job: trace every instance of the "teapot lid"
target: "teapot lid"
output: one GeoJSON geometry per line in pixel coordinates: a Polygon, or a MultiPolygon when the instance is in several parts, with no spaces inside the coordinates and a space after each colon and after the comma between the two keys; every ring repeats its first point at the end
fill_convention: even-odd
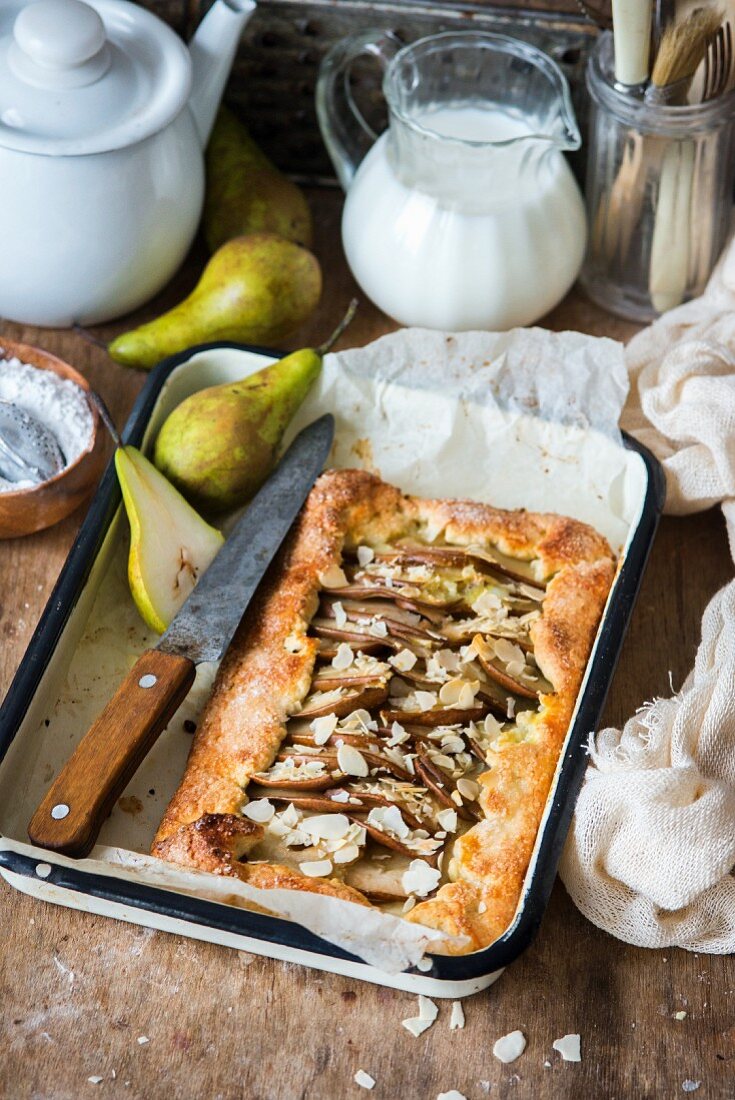
{"type": "Polygon", "coordinates": [[[103,152],[135,143],[166,127],[187,102],[191,85],[191,66],[188,51],[176,34],[154,15],[128,0],[36,0],[30,3],[14,2],[0,4],[0,147],[44,155],[78,155],[103,152]]]}

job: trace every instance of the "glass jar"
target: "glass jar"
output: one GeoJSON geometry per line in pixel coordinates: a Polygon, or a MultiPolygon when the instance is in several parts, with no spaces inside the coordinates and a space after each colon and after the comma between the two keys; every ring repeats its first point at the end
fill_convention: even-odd
{"type": "Polygon", "coordinates": [[[735,175],[735,89],[707,102],[677,106],[657,106],[614,86],[612,35],[603,34],[590,58],[586,74],[591,101],[586,187],[589,233],[588,250],[580,281],[590,297],[604,308],[629,319],[644,322],[701,294],[728,235],[732,212],[735,175]]]}

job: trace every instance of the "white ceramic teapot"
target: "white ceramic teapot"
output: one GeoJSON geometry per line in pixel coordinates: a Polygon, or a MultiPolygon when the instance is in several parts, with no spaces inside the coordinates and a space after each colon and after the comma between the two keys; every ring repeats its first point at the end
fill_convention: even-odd
{"type": "Polygon", "coordinates": [[[99,322],[124,314],[154,295],[179,267],[196,232],[204,195],[203,153],[243,27],[255,6],[253,0],[217,0],[199,27],[188,49],[166,23],[128,0],[39,0],[31,3],[3,0],[0,11],[0,317],[50,327],[99,322]]]}

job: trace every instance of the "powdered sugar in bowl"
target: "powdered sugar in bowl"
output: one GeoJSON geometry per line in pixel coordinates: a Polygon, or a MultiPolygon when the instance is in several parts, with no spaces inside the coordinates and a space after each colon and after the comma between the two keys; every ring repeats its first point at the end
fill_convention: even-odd
{"type": "Polygon", "coordinates": [[[55,475],[39,483],[30,478],[11,481],[0,476],[0,538],[16,537],[44,529],[65,518],[86,499],[100,477],[104,461],[105,442],[96,409],[87,399],[89,386],[84,377],[63,361],[37,348],[0,338],[0,400],[7,401],[48,429],[58,444],[63,457],[63,466],[55,475]]]}

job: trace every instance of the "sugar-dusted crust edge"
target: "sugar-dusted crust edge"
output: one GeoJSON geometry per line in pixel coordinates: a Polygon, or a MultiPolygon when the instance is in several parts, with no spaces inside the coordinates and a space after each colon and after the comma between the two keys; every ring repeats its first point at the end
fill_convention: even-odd
{"type": "Polygon", "coordinates": [[[407,919],[469,938],[463,952],[487,946],[507,928],[515,911],[548,793],[615,568],[608,542],[589,526],[560,515],[501,510],[474,502],[413,499],[362,470],[341,470],[324,473],[316,483],[288,539],[245,616],[222,664],[200,721],[181,784],[168,807],[155,838],[151,853],[174,863],[238,877],[257,886],[301,889],[367,903],[362,895],[337,880],[312,879],[281,865],[239,863],[238,855],[257,842],[236,829],[250,776],[270,766],[285,736],[285,722],[308,692],[316,656],[316,642],[306,634],[317,605],[321,574],[340,560],[342,550],[366,541],[416,536],[457,545],[492,544],[509,555],[538,560],[542,574],[551,578],[540,619],[532,627],[537,661],[555,689],[534,721],[531,736],[494,754],[490,770],[481,776],[483,819],[456,843],[449,873],[456,880],[444,885],[433,899],[414,906],[407,919]]]}

